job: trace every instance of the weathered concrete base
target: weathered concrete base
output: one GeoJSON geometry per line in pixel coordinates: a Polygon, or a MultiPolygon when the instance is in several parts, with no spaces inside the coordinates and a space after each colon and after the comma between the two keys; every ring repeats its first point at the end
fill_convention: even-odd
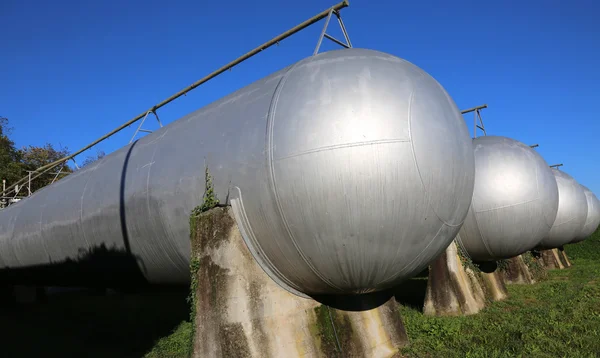
{"type": "MultiPolygon", "coordinates": [[[[192,239],[192,267],[193,317],[195,322],[193,357],[390,357],[398,354],[398,349],[407,343],[406,333],[393,298],[384,300],[376,307],[355,305],[356,311],[330,308],[312,299],[303,298],[286,291],[269,278],[255,261],[241,237],[229,208],[216,208],[191,219],[192,239]]],[[[346,301],[337,296],[337,301],[346,301]]]]}
{"type": "Polygon", "coordinates": [[[565,252],[563,247],[559,247],[561,248],[556,249],[558,253],[559,258],[564,267],[567,268],[572,266],[568,257],[565,252]]]}
{"type": "Polygon", "coordinates": [[[464,267],[459,256],[456,243],[453,241],[443,254],[438,257],[430,266],[429,272],[429,276],[423,311],[427,315],[464,315],[475,314],[485,307],[486,303],[486,295],[478,277],[479,275],[472,269],[468,267],[464,267]]]}
{"type": "Polygon", "coordinates": [[[395,300],[390,294],[386,294],[387,301],[376,308],[358,311],[337,309],[322,305],[316,309],[318,322],[320,344],[318,355],[326,357],[397,357],[399,348],[408,344],[408,339],[405,328],[398,311],[398,305],[395,300]]]}
{"type": "Polygon", "coordinates": [[[532,284],[536,282],[534,276],[530,270],[524,259],[522,255],[520,255],[506,260],[505,259],[506,265],[502,270],[504,279],[506,283],[513,284],[532,284]]]}
{"type": "Polygon", "coordinates": [[[496,301],[500,301],[506,299],[508,296],[508,292],[505,285],[504,278],[499,272],[499,269],[491,273],[487,273],[481,272],[480,274],[483,280],[486,289],[486,293],[489,300],[496,301]]]}
{"type": "Polygon", "coordinates": [[[543,250],[539,252],[541,256],[542,261],[544,265],[547,269],[563,269],[565,268],[562,262],[559,257],[559,253],[557,249],[550,249],[548,250],[543,250]]]}

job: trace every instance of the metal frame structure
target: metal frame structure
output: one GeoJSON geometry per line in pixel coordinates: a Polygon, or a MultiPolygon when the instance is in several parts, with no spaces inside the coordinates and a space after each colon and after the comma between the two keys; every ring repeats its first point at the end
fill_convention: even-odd
{"type": "Polygon", "coordinates": [[[464,110],[461,111],[461,114],[466,114],[471,112],[475,112],[474,115],[474,132],[473,134],[475,139],[477,136],[477,130],[478,128],[483,132],[485,137],[487,135],[480,111],[483,109],[489,107],[487,106],[489,105],[485,104],[483,105],[471,108],[464,110]],[[478,123],[479,120],[479,125],[478,123]]]}
{"type": "MultiPolygon", "coordinates": [[[[561,163],[560,163],[558,164],[549,165],[550,168],[554,168],[558,170],[561,170],[558,168],[564,165],[561,163]]],[[[535,145],[530,145],[531,148],[534,148],[539,146],[539,144],[533,144],[535,145]]]]}
{"type": "Polygon", "coordinates": [[[15,198],[22,186],[26,184],[30,186],[30,182],[47,173],[62,164],[63,166],[55,176],[53,183],[69,160],[73,161],[77,169],[80,169],[74,158],[80,154],[140,120],[141,121],[129,143],[133,141],[139,132],[152,132],[141,128],[150,112],[155,115],[160,127],[163,126],[157,114],[157,110],[173,101],[228,70],[259,53],[298,32],[325,18],[327,19],[319,38],[315,49],[313,55],[317,54],[321,46],[323,39],[326,38],[339,45],[346,48],[352,47],[346,28],[343,22],[339,11],[344,8],[349,6],[348,0],[343,1],[325,10],[292,28],[257,47],[209,74],[173,95],[131,119],[122,125],[79,150],[71,154],[28,173],[28,176],[22,178],[5,189],[3,187],[1,198],[7,197],[8,193],[15,192],[15,198]],[[346,42],[345,43],[326,33],[332,15],[336,16],[346,42]]]}
{"type": "Polygon", "coordinates": [[[319,38],[315,49],[313,53],[313,56],[319,53],[323,38],[326,38],[339,45],[346,48],[352,48],[352,45],[346,29],[340,14],[339,10],[330,9],[325,22],[323,29],[319,38]],[[335,14],[338,20],[338,22],[344,36],[346,42],[345,43],[341,41],[326,33],[332,14],[335,14]]]}
{"type": "Polygon", "coordinates": [[[161,129],[163,126],[156,112],[157,111],[151,110],[146,113],[136,130],[134,134],[128,143],[132,143],[136,136],[137,136],[138,132],[152,133],[152,131],[148,130],[142,129],[142,127],[145,121],[150,113],[153,113],[161,129]]]}

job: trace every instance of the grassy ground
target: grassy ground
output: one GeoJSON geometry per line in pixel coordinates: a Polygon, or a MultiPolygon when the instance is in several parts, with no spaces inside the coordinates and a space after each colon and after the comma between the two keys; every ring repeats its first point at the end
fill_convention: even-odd
{"type": "MultiPolygon", "coordinates": [[[[401,352],[407,357],[592,357],[600,355],[600,231],[581,244],[567,246],[566,250],[574,266],[568,269],[551,271],[548,280],[531,286],[509,286],[510,299],[494,303],[479,314],[466,317],[425,317],[421,311],[427,277],[416,278],[406,283],[407,290],[398,299],[406,304],[400,309],[412,344],[401,352]]],[[[0,307],[0,350],[2,357],[114,357],[181,358],[189,356],[191,335],[187,290],[159,291],[140,294],[102,296],[82,293],[64,294],[51,297],[45,302],[16,307],[0,307]]]]}
{"type": "Polygon", "coordinates": [[[403,355],[410,357],[592,357],[600,355],[600,232],[596,232],[593,236],[582,243],[566,246],[566,251],[574,265],[569,269],[551,271],[547,280],[534,285],[509,285],[509,299],[502,302],[496,302],[477,315],[462,317],[426,317],[416,308],[403,307],[401,311],[412,344],[403,350],[403,355]]]}

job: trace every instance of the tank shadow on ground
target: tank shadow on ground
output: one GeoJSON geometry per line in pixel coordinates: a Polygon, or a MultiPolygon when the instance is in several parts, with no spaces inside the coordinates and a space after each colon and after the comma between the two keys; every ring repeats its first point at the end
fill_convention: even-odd
{"type": "Polygon", "coordinates": [[[403,306],[410,307],[421,312],[423,311],[423,308],[426,294],[429,272],[428,268],[415,277],[408,280],[393,289],[394,296],[397,302],[403,306]]]}
{"type": "Polygon", "coordinates": [[[495,261],[485,261],[483,262],[474,262],[474,263],[479,269],[481,271],[484,273],[491,273],[495,272],[498,268],[498,263],[495,261]]]}
{"type": "Polygon", "coordinates": [[[141,357],[153,347],[159,338],[169,335],[180,323],[189,319],[188,287],[168,286],[150,286],[140,268],[139,260],[125,249],[108,248],[104,244],[87,250],[82,250],[78,257],[54,263],[23,268],[5,268],[0,271],[0,289],[2,295],[0,309],[0,342],[3,357],[141,357]],[[11,285],[36,286],[54,286],[47,295],[35,303],[19,304],[12,299],[11,285]],[[116,294],[106,294],[105,287],[114,288],[116,294]],[[68,287],[86,287],[86,289],[64,289],[68,287]]]}
{"type": "Polygon", "coordinates": [[[182,322],[189,319],[189,307],[186,301],[188,288],[157,288],[133,294],[99,294],[97,290],[63,291],[49,295],[44,302],[17,305],[0,309],[0,341],[3,357],[141,357],[152,349],[158,339],[168,335],[182,322]]]}
{"type": "Polygon", "coordinates": [[[314,300],[324,305],[344,311],[364,311],[373,309],[379,307],[389,300],[393,296],[393,292],[389,291],[382,291],[358,295],[325,295],[311,296],[314,300]]]}
{"type": "Polygon", "coordinates": [[[393,289],[358,295],[319,295],[311,296],[313,299],[322,304],[333,308],[345,311],[364,311],[373,309],[379,307],[386,302],[393,296],[400,305],[408,306],[422,311],[425,297],[429,272],[428,267],[415,277],[408,280],[393,289]]]}
{"type": "Polygon", "coordinates": [[[121,250],[114,248],[109,248],[104,244],[87,250],[81,250],[78,257],[48,264],[13,268],[4,268],[0,270],[0,285],[26,285],[80,287],[108,287],[118,289],[132,289],[146,287],[148,283],[140,267],[141,263],[135,256],[125,250],[121,250]]]}

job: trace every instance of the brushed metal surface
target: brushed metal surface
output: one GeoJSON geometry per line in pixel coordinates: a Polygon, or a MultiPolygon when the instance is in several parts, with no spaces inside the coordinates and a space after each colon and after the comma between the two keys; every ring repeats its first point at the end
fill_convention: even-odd
{"type": "Polygon", "coordinates": [[[384,289],[418,273],[449,246],[465,218],[473,192],[474,158],[468,131],[458,108],[439,83],[417,66],[389,54],[365,49],[345,49],[312,56],[247,86],[156,131],[0,212],[0,268],[27,267],[71,260],[102,245],[134,257],[145,278],[152,283],[187,283],[189,279],[189,214],[201,202],[204,190],[204,167],[209,167],[219,200],[232,202],[238,224],[251,251],[266,272],[285,288],[309,294],[358,293],[384,289]]]}
{"type": "Polygon", "coordinates": [[[588,208],[586,220],[581,232],[571,243],[579,242],[584,240],[596,231],[596,230],[600,224],[600,202],[593,192],[592,192],[585,186],[581,185],[582,188],[586,197],[587,205],[588,208]]]}
{"type": "Polygon", "coordinates": [[[548,234],[541,242],[539,246],[540,249],[550,249],[560,247],[570,242],[577,237],[581,233],[587,218],[587,200],[583,189],[579,183],[566,172],[552,168],[558,187],[559,195],[559,203],[557,216],[551,230],[548,234]]]}
{"type": "Polygon", "coordinates": [[[559,194],[556,181],[546,161],[534,150],[527,145],[509,138],[497,136],[484,136],[473,139],[473,147],[475,158],[475,184],[472,203],[468,214],[457,241],[467,252],[472,259],[479,261],[489,261],[514,257],[532,249],[548,234],[557,215],[559,194]]]}

